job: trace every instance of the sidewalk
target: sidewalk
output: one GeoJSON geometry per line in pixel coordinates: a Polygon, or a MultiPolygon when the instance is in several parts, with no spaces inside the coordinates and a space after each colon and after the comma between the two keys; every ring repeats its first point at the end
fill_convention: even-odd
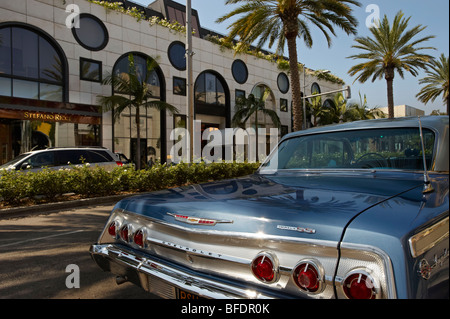
{"type": "Polygon", "coordinates": [[[99,197],[75,200],[51,203],[29,206],[18,207],[3,209],[0,210],[0,220],[3,219],[22,218],[31,215],[48,214],[63,210],[71,209],[89,206],[108,205],[112,205],[126,197],[132,196],[135,194],[127,194],[125,195],[116,195],[103,197],[99,197]]]}

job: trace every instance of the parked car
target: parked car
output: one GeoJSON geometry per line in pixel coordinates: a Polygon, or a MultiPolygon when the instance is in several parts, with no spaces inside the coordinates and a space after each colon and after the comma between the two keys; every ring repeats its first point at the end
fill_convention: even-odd
{"type": "Polygon", "coordinates": [[[134,168],[135,166],[135,165],[131,160],[127,158],[125,154],[121,153],[115,153],[116,157],[117,155],[120,161],[121,161],[124,166],[126,166],[134,168]]]}
{"type": "Polygon", "coordinates": [[[70,168],[74,165],[89,163],[93,167],[98,166],[107,170],[111,170],[119,165],[122,166],[122,163],[116,155],[106,148],[100,147],[79,147],[75,148],[48,148],[29,152],[21,154],[11,161],[1,166],[0,169],[11,170],[22,170],[28,172],[35,172],[46,168],[53,169],[70,168]]]}
{"type": "Polygon", "coordinates": [[[449,116],[433,117],[369,120],[316,128],[292,133],[284,137],[256,174],[241,178],[176,188],[128,198],[117,203],[97,241],[90,249],[93,259],[102,269],[115,275],[118,283],[129,281],[153,293],[166,298],[336,298],[340,299],[449,298],[449,116]]]}
{"type": "Polygon", "coordinates": [[[132,162],[127,158],[125,154],[121,153],[115,153],[116,157],[117,155],[118,157],[123,164],[128,164],[132,162]]]}

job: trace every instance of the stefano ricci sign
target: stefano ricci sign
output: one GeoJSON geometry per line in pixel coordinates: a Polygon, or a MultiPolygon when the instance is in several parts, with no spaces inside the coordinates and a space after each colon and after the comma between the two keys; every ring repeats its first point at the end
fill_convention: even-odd
{"type": "Polygon", "coordinates": [[[66,114],[53,113],[49,113],[35,112],[24,111],[23,114],[23,118],[27,120],[35,120],[46,121],[67,122],[71,122],[71,116],[66,114]]]}

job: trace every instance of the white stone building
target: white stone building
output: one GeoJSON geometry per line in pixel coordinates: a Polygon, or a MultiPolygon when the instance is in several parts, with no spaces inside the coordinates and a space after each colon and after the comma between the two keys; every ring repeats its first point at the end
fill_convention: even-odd
{"type": "MultiPolygon", "coordinates": [[[[99,2],[84,0],[20,0],[14,1],[0,0],[0,164],[12,159],[20,153],[36,148],[51,146],[59,147],[92,145],[103,146],[134,159],[136,151],[136,124],[130,111],[122,113],[117,121],[113,121],[112,113],[102,113],[98,107],[98,95],[113,95],[111,86],[102,85],[101,81],[105,74],[116,72],[126,72],[129,53],[134,56],[136,64],[145,72],[145,59],[155,60],[158,65],[156,72],[152,73],[148,82],[154,90],[155,98],[168,102],[178,108],[180,113],[174,116],[165,112],[150,110],[141,112],[141,158],[147,162],[150,158],[165,161],[174,142],[169,139],[173,127],[186,125],[186,77],[184,51],[185,33],[173,29],[179,28],[149,22],[153,16],[173,22],[177,20],[184,26],[185,7],[171,0],[158,0],[144,8],[126,0],[122,6],[110,1],[99,2]],[[146,19],[138,19],[132,6],[145,13],[146,19]],[[107,3],[113,7],[106,8],[107,3]]],[[[228,127],[234,114],[236,97],[252,93],[258,95],[267,87],[271,93],[266,105],[277,112],[282,122],[281,134],[291,132],[291,95],[288,72],[280,70],[276,62],[249,54],[238,54],[206,39],[214,33],[202,28],[197,11],[193,10],[193,22],[196,33],[193,39],[193,71],[195,98],[195,120],[202,120],[202,129],[209,127],[221,129],[228,127]]],[[[310,95],[313,86],[324,92],[343,88],[342,84],[318,79],[307,73],[305,82],[301,84],[305,95],[310,95]]],[[[271,122],[264,118],[259,127],[272,127],[271,122]]]]}
{"type": "MultiPolygon", "coordinates": [[[[399,117],[418,116],[424,116],[425,114],[426,113],[422,110],[408,105],[398,105],[394,106],[394,117],[399,117]]],[[[378,108],[386,114],[388,114],[388,107],[380,107],[382,108],[378,108]]]]}

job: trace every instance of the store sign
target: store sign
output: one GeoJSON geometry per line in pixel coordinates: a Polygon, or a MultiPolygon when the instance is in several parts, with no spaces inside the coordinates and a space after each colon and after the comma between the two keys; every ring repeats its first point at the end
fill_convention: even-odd
{"type": "Polygon", "coordinates": [[[39,112],[30,112],[26,111],[24,112],[23,113],[24,119],[31,120],[53,121],[62,122],[70,122],[72,121],[70,115],[64,114],[43,113],[39,112]]]}

